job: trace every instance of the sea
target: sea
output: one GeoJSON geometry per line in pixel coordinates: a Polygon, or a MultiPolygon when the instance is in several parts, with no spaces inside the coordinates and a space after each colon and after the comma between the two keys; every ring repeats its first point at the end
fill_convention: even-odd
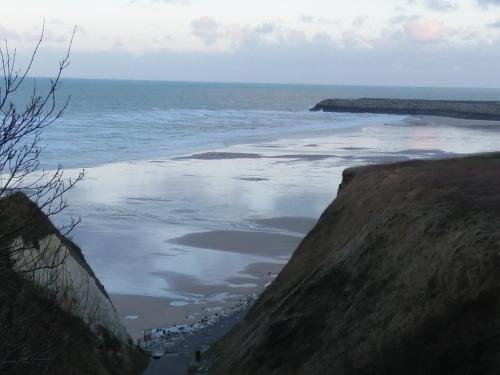
{"type": "MultiPolygon", "coordinates": [[[[374,97],[473,100],[500,100],[500,89],[332,86],[63,79],[55,100],[61,106],[70,95],[69,105],[63,116],[43,131],[41,142],[45,147],[40,159],[42,169],[51,170],[61,163],[69,175],[85,168],[85,179],[66,195],[68,208],[50,219],[62,226],[72,218],[82,219],[71,236],[105,287],[130,333],[136,338],[145,329],[192,323],[212,312],[225,311],[239,304],[243,298],[261,293],[274,279],[298,245],[336,195],[345,167],[418,158],[446,157],[499,150],[500,127],[491,124],[437,125],[406,116],[310,112],[310,108],[323,99],[374,97]]],[[[27,80],[13,98],[21,106],[30,97],[32,80],[27,80]]],[[[47,89],[47,79],[36,79],[39,93],[47,89]]]]}
{"type": "MultiPolygon", "coordinates": [[[[65,168],[84,168],[116,162],[168,157],[204,149],[221,147],[232,144],[313,133],[328,130],[362,125],[373,121],[374,115],[351,114],[313,113],[308,110],[320,101],[329,98],[349,98],[372,97],[469,100],[500,100],[500,89],[470,88],[388,87],[364,86],[307,85],[177,82],[114,80],[63,79],[56,96],[56,101],[60,106],[70,97],[69,105],[62,118],[44,131],[41,144],[48,146],[41,157],[41,168],[51,169],[62,163],[65,168]]],[[[47,78],[28,79],[13,98],[21,105],[27,101],[35,82],[41,95],[47,88],[47,78]]]]}

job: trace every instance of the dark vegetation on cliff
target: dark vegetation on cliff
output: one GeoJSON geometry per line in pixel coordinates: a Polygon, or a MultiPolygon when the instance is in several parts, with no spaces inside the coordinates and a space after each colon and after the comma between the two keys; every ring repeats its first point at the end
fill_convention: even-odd
{"type": "Polygon", "coordinates": [[[385,114],[416,115],[441,116],[447,117],[467,119],[500,121],[500,102],[490,101],[468,101],[434,100],[400,99],[367,98],[359,99],[327,99],[322,101],[310,110],[313,111],[340,112],[385,114]]]}
{"type": "Polygon", "coordinates": [[[244,320],[210,350],[212,374],[500,374],[500,153],[459,159],[436,161],[415,161],[395,164],[363,167],[346,170],[337,198],[326,210],[316,226],[305,238],[279,276],[263,294],[244,320]]]}
{"type": "MultiPolygon", "coordinates": [[[[36,244],[37,240],[49,234],[58,232],[47,217],[39,210],[37,206],[21,193],[17,193],[0,201],[0,286],[0,374],[62,374],[66,375],[73,374],[140,374],[148,361],[144,354],[121,343],[102,326],[96,333],[80,318],[68,312],[61,307],[55,296],[55,291],[50,291],[40,285],[36,285],[21,272],[15,270],[10,257],[6,255],[12,248],[10,244],[13,239],[22,237],[26,243],[36,244]]],[[[78,248],[72,244],[70,255],[78,261],[94,279],[95,276],[78,248]]],[[[96,281],[105,294],[104,288],[96,281]]]]}

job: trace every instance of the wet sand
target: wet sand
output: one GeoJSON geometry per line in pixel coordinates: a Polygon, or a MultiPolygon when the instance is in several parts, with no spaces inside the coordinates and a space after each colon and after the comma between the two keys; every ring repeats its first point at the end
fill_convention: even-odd
{"type": "Polygon", "coordinates": [[[188,234],[179,238],[172,239],[170,242],[190,247],[203,248],[231,252],[261,255],[268,257],[277,257],[290,255],[290,250],[296,248],[301,241],[302,237],[255,231],[210,231],[212,232],[194,233],[188,234]]]}
{"type": "Polygon", "coordinates": [[[261,155],[252,153],[218,152],[205,152],[207,153],[202,153],[185,156],[173,158],[173,160],[213,160],[234,159],[250,159],[261,158],[261,155]]]}
{"type": "Polygon", "coordinates": [[[480,128],[485,128],[494,131],[500,131],[500,121],[479,120],[475,120],[459,119],[443,117],[435,116],[416,116],[411,118],[417,126],[422,123],[427,124],[434,126],[448,126],[457,127],[480,128]]]}
{"type": "Polygon", "coordinates": [[[306,234],[313,228],[317,221],[317,219],[310,218],[292,217],[279,217],[281,218],[258,219],[253,221],[256,223],[260,225],[260,226],[273,228],[284,229],[288,231],[297,233],[306,234]]]}
{"type": "Polygon", "coordinates": [[[134,339],[141,338],[144,329],[161,328],[179,325],[187,325],[192,324],[208,316],[235,308],[240,301],[241,294],[248,295],[261,293],[274,279],[283,267],[284,263],[273,263],[261,262],[249,264],[241,271],[240,276],[228,277],[225,282],[217,285],[205,283],[182,273],[158,272],[157,275],[174,281],[170,284],[177,292],[189,294],[193,293],[213,295],[225,295],[224,302],[216,298],[212,300],[208,299],[200,303],[190,303],[182,300],[159,297],[111,294],[111,298],[115,307],[120,314],[129,333],[134,339]]]}
{"type": "MultiPolygon", "coordinates": [[[[187,325],[192,324],[208,316],[222,311],[220,302],[209,302],[195,306],[189,305],[179,306],[175,305],[175,301],[166,298],[130,295],[110,295],[116,308],[122,315],[126,326],[129,333],[136,343],[138,338],[142,338],[144,329],[171,327],[177,325],[187,325]]],[[[237,300],[224,305],[224,308],[229,310],[237,305],[237,300]]]]}
{"type": "Polygon", "coordinates": [[[231,309],[244,296],[262,291],[273,279],[287,261],[304,235],[310,230],[324,209],[335,197],[343,169],[350,166],[417,158],[433,158],[496,150],[498,143],[491,128],[457,126],[432,126],[420,119],[412,118],[413,123],[367,126],[317,135],[230,146],[219,150],[207,150],[171,159],[112,164],[88,169],[85,181],[67,196],[71,207],[62,216],[82,217],[83,221],[74,233],[74,239],[82,248],[87,259],[106,288],[132,336],[138,338],[143,329],[160,328],[192,322],[207,314],[215,314],[222,309],[231,309]]]}

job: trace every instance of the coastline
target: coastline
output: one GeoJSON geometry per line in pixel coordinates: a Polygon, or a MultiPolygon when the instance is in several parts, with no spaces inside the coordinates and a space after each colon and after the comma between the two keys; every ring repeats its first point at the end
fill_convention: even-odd
{"type": "Polygon", "coordinates": [[[110,293],[112,299],[129,332],[136,340],[143,329],[192,324],[207,316],[230,310],[245,296],[259,293],[274,279],[325,207],[334,197],[344,168],[351,166],[423,158],[441,158],[494,149],[495,145],[489,138],[490,130],[477,127],[432,126],[417,118],[413,124],[376,124],[332,131],[328,136],[314,134],[295,138],[284,137],[259,143],[240,144],[159,160],[122,162],[89,169],[86,181],[68,197],[70,205],[67,216],[82,216],[84,220],[75,233],[75,239],[85,251],[87,258],[110,293]],[[276,249],[265,248],[276,240],[276,249]],[[463,137],[470,138],[470,143],[463,145],[463,137]],[[253,238],[253,247],[248,247],[248,238],[253,238]]]}

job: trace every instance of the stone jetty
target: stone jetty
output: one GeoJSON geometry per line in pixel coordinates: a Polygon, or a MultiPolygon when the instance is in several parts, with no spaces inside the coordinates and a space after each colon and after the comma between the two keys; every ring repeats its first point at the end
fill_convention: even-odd
{"type": "Polygon", "coordinates": [[[366,98],[360,99],[327,99],[322,101],[310,110],[313,111],[337,112],[360,113],[389,114],[406,115],[419,115],[440,116],[465,119],[500,121],[500,101],[465,101],[443,100],[400,99],[366,98]]]}

